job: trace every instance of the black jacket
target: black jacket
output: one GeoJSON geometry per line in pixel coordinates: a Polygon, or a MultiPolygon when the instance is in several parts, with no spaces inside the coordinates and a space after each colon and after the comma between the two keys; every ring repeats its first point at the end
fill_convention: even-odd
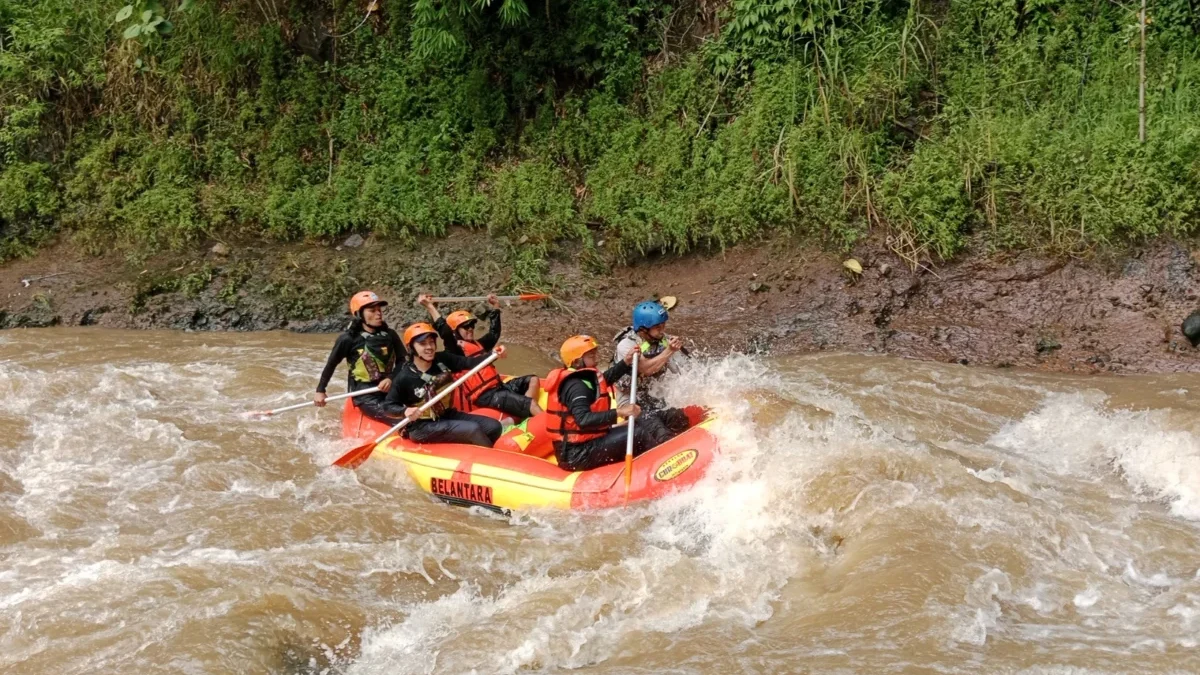
{"type": "MultiPolygon", "coordinates": [[[[322,371],[317,387],[316,392],[325,393],[328,384],[337,368],[343,361],[350,362],[357,359],[366,342],[362,334],[364,328],[357,321],[344,332],[338,336],[322,371]]],[[[397,334],[385,325],[381,330],[387,331],[389,335],[391,348],[398,362],[403,361],[406,356],[406,352],[397,334]]],[[[372,385],[356,381],[352,374],[348,372],[347,391],[355,391],[372,385]]]]}
{"type": "MultiPolygon", "coordinates": [[[[452,373],[469,370],[480,364],[490,356],[490,352],[481,354],[475,357],[466,357],[444,351],[436,352],[430,369],[423,373],[415,365],[411,359],[398,366],[386,399],[386,403],[414,407],[419,406],[426,402],[442,387],[452,382],[452,373]]],[[[451,395],[441,399],[446,408],[451,407],[451,395]]]]}

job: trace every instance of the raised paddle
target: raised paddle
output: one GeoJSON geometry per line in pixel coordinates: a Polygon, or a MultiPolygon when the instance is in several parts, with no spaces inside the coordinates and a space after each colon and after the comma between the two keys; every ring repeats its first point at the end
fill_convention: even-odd
{"type": "MultiPolygon", "coordinates": [[[[406,417],[397,424],[369,443],[356,447],[335,460],[334,465],[353,469],[358,467],[367,460],[377,445],[412,421],[412,418],[406,417]]],[[[442,399],[474,375],[497,359],[501,353],[494,353],[440,392],[419,408],[419,413],[423,413],[431,408],[442,399]]]]}
{"type": "MultiPolygon", "coordinates": [[[[628,430],[625,461],[625,501],[628,501],[631,483],[633,463],[634,431],[635,416],[631,415],[628,420],[628,430]]],[[[640,353],[636,350],[633,355],[631,381],[630,400],[630,405],[636,405],[638,364],[640,353]]]]}
{"type": "MultiPolygon", "coordinates": [[[[244,416],[251,417],[269,417],[276,414],[288,411],[295,410],[315,405],[313,401],[288,406],[272,410],[260,411],[248,411],[243,413],[244,416]]],[[[327,397],[326,402],[334,401],[379,392],[378,386],[369,388],[327,397]]]]}
{"type": "MultiPolygon", "coordinates": [[[[480,302],[488,300],[488,296],[459,296],[455,297],[435,297],[431,300],[436,303],[447,302],[480,302]]],[[[519,294],[521,295],[497,296],[497,299],[503,301],[530,301],[547,299],[551,296],[547,294],[519,294]]]]}

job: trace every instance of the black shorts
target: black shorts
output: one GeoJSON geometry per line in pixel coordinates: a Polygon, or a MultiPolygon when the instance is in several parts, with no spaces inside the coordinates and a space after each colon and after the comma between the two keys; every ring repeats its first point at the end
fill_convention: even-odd
{"type": "Polygon", "coordinates": [[[445,411],[437,420],[420,419],[410,424],[404,431],[405,436],[419,443],[459,443],[491,448],[502,432],[501,424],[497,421],[487,417],[469,414],[450,409],[445,411]]]}
{"type": "Polygon", "coordinates": [[[532,399],[521,394],[516,393],[505,386],[497,386],[479,395],[475,402],[475,408],[487,408],[500,411],[517,420],[522,420],[530,416],[530,406],[534,403],[532,399]]]}
{"type": "Polygon", "coordinates": [[[392,425],[404,417],[405,406],[397,404],[390,404],[386,402],[386,394],[380,393],[361,395],[352,399],[354,403],[362,413],[369,418],[392,425]]]}
{"type": "Polygon", "coordinates": [[[526,376],[516,377],[511,379],[501,385],[505,389],[511,392],[524,396],[529,386],[530,381],[535,375],[524,375],[526,376]]]}
{"type": "MultiPolygon", "coordinates": [[[[627,425],[611,428],[605,436],[580,443],[565,444],[555,443],[555,449],[559,467],[569,471],[583,471],[622,461],[625,455],[629,429],[627,425]]],[[[666,442],[688,427],[686,414],[677,409],[668,409],[639,417],[634,429],[634,443],[633,454],[637,456],[666,442]]]]}

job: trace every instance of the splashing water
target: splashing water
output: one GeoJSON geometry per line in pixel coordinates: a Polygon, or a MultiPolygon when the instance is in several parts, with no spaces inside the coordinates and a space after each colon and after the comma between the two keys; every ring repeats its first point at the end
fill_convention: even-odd
{"type": "MultiPolygon", "coordinates": [[[[0,670],[27,673],[504,673],[582,669],[588,672],[994,672],[1059,673],[1196,672],[1200,606],[1200,405],[1191,399],[1187,377],[1075,378],[840,355],[764,359],[733,355],[692,362],[682,377],[654,385],[672,403],[703,403],[719,409],[723,455],[699,486],[657,502],[597,513],[521,512],[506,518],[447,507],[369,464],[357,474],[328,467],[345,448],[335,410],[310,410],[260,423],[238,413],[290,402],[310,391],[332,338],[284,334],[222,335],[55,330],[9,332],[0,346],[0,670]]],[[[540,373],[551,364],[541,355],[515,348],[504,369],[540,373]]]]}

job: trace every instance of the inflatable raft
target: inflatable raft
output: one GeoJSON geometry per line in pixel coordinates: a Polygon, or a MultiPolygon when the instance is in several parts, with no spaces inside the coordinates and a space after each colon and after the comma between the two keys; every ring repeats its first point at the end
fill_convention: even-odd
{"type": "MultiPolygon", "coordinates": [[[[590,509],[620,506],[626,502],[623,462],[576,473],[557,467],[551,443],[544,433],[544,420],[541,415],[508,430],[492,448],[461,444],[420,444],[395,435],[376,446],[370,461],[392,473],[406,472],[420,488],[446,502],[458,506],[480,506],[500,512],[531,507],[573,509],[590,509]]],[[[719,449],[715,435],[709,430],[716,418],[701,407],[686,408],[692,426],[674,438],[635,458],[627,502],[655,499],[690,486],[702,477],[719,449]]],[[[348,399],[343,410],[343,436],[354,439],[374,439],[390,426],[365,417],[348,399]]]]}

